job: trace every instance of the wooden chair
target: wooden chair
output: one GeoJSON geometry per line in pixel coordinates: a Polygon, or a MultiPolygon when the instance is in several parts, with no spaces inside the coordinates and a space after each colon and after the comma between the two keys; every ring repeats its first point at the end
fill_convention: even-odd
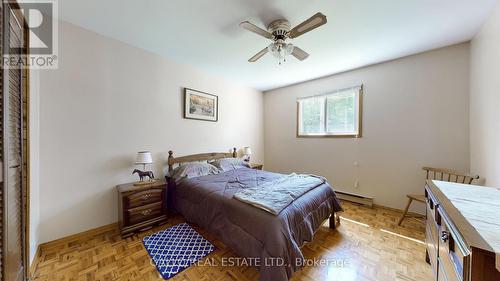
{"type": "MultiPolygon", "coordinates": [[[[432,179],[433,180],[437,180],[451,182],[467,184],[471,184],[473,180],[480,177],[476,175],[472,175],[457,171],[447,169],[427,167],[422,168],[426,173],[426,180],[432,179]]],[[[398,225],[401,225],[405,217],[409,216],[408,211],[412,202],[415,201],[419,202],[424,203],[426,202],[425,195],[419,195],[410,194],[406,196],[408,197],[408,202],[403,214],[398,223],[398,225]]]]}

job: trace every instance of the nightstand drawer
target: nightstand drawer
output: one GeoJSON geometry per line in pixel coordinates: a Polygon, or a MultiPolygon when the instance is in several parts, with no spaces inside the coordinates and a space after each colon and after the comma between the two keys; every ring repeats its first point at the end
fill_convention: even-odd
{"type": "Polygon", "coordinates": [[[143,206],[126,210],[128,218],[125,219],[130,223],[128,224],[134,224],[138,223],[143,222],[156,217],[162,214],[162,202],[158,202],[156,203],[150,204],[143,206]]]}
{"type": "Polygon", "coordinates": [[[162,190],[158,189],[150,189],[142,191],[141,191],[131,194],[124,198],[126,206],[130,209],[137,207],[142,206],[153,203],[162,201],[162,190]]]}
{"type": "Polygon", "coordinates": [[[167,222],[167,205],[168,187],[165,180],[157,180],[156,182],[143,186],[137,186],[132,183],[123,184],[117,186],[118,192],[118,212],[120,229],[123,237],[127,236],[154,226],[167,222]]]}

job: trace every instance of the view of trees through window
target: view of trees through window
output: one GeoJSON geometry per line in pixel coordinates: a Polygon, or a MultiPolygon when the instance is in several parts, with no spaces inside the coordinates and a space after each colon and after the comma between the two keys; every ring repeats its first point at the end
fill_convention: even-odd
{"type": "Polygon", "coordinates": [[[312,97],[299,100],[299,135],[358,135],[358,112],[359,97],[358,90],[348,90],[332,94],[312,97]]]}
{"type": "Polygon", "coordinates": [[[311,99],[306,99],[302,101],[302,132],[306,134],[318,134],[322,132],[324,128],[324,113],[323,115],[324,107],[324,98],[309,98],[311,99]]]}
{"type": "Polygon", "coordinates": [[[327,132],[351,132],[355,131],[355,118],[355,97],[353,93],[343,94],[330,96],[326,98],[327,106],[327,132]]]}

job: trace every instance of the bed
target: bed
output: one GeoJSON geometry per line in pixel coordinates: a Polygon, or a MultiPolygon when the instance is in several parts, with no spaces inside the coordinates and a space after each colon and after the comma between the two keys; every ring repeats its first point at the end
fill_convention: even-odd
{"type": "MultiPolygon", "coordinates": [[[[248,168],[240,168],[218,174],[185,179],[177,183],[167,176],[169,199],[169,204],[189,222],[199,225],[214,235],[234,251],[238,255],[246,259],[246,263],[259,267],[260,281],[284,281],[290,279],[293,273],[300,268],[300,262],[304,258],[300,249],[304,242],[311,241],[316,230],[329,218],[330,228],[334,229],[340,224],[336,213],[342,210],[333,190],[326,182],[305,193],[282,210],[277,216],[249,204],[234,199],[233,195],[243,188],[254,187],[284,176],[280,174],[248,168]]],[[[171,172],[177,166],[188,162],[201,161],[211,161],[222,158],[236,157],[236,149],[231,153],[207,153],[177,157],[173,157],[173,152],[169,151],[168,165],[171,172]]]]}

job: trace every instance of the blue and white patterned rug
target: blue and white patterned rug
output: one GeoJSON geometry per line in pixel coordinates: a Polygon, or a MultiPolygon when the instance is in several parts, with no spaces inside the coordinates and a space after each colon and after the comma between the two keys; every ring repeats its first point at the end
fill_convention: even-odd
{"type": "Polygon", "coordinates": [[[175,275],[215,250],[215,248],[210,242],[205,239],[186,223],[182,223],[143,238],[143,242],[145,247],[155,264],[157,269],[164,279],[169,279],[175,275]]]}

